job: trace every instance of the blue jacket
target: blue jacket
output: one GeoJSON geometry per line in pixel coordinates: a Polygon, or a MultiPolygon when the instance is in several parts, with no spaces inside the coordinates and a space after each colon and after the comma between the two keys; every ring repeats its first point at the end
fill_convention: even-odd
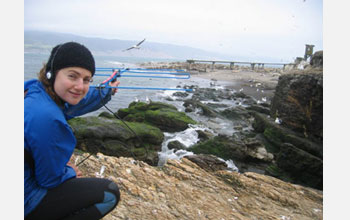
{"type": "MultiPolygon", "coordinates": [[[[42,84],[37,80],[29,80],[24,83],[24,90],[28,91],[24,100],[24,146],[31,154],[35,163],[35,171],[33,172],[25,162],[24,165],[24,212],[25,216],[35,208],[46,194],[48,189],[56,187],[65,181],[76,176],[74,169],[66,165],[70,158],[74,150],[76,143],[75,137],[67,121],[73,117],[82,115],[86,113],[94,111],[102,107],[100,94],[97,89],[90,89],[86,96],[76,105],[65,104],[64,108],[59,107],[46,92],[42,84]]],[[[111,98],[111,89],[104,88],[101,92],[104,104],[108,102],[111,98]]]]}

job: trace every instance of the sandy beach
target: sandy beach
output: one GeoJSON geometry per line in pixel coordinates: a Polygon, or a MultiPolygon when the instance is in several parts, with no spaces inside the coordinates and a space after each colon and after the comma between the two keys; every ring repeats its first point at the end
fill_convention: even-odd
{"type": "Polygon", "coordinates": [[[241,91],[246,94],[255,98],[258,100],[265,98],[269,101],[271,100],[274,94],[274,90],[278,82],[278,78],[282,74],[277,72],[261,71],[257,71],[241,70],[242,69],[235,70],[218,70],[214,69],[206,72],[191,72],[191,77],[197,77],[211,80],[211,85],[219,86],[221,85],[227,88],[233,89],[237,91],[241,91]]]}

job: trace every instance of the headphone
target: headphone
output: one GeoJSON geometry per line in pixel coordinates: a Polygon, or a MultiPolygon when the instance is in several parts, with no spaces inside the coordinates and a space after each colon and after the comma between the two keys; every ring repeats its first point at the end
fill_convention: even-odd
{"type": "Polygon", "coordinates": [[[51,62],[51,70],[46,73],[46,77],[50,82],[51,80],[51,79],[53,76],[54,71],[53,68],[53,63],[56,56],[59,50],[62,46],[64,44],[59,45],[59,46],[52,57],[51,62]]]}

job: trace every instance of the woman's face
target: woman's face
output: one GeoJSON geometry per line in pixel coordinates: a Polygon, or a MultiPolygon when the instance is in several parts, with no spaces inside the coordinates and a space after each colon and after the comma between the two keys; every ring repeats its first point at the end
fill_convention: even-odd
{"type": "Polygon", "coordinates": [[[79,104],[80,100],[84,98],[87,93],[89,89],[90,82],[92,78],[92,75],[90,71],[80,67],[68,67],[62,69],[58,71],[54,84],[54,90],[59,97],[66,102],[72,105],[79,104]]]}

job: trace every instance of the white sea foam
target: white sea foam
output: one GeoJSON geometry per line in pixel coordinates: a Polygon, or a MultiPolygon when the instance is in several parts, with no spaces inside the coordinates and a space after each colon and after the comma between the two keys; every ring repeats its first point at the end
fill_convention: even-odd
{"type": "Polygon", "coordinates": [[[190,125],[188,129],[185,130],[180,132],[170,133],[165,132],[164,135],[164,140],[162,144],[162,148],[161,152],[158,152],[159,160],[158,166],[159,165],[160,166],[164,165],[167,160],[170,159],[174,159],[179,160],[183,157],[189,155],[193,155],[193,152],[192,152],[185,150],[177,150],[176,153],[174,149],[170,149],[167,147],[169,142],[176,141],[180,142],[182,144],[187,148],[196,143],[199,141],[197,130],[202,130],[206,129],[205,127],[198,125],[190,125]]]}
{"type": "MultiPolygon", "coordinates": [[[[189,155],[193,155],[193,152],[188,151],[184,149],[179,150],[175,151],[175,149],[169,149],[168,147],[168,143],[174,141],[178,141],[184,145],[187,148],[195,144],[199,141],[197,130],[209,130],[211,129],[205,127],[202,125],[190,125],[189,128],[183,131],[174,133],[169,133],[165,132],[164,135],[165,136],[164,140],[162,144],[162,148],[161,152],[158,152],[159,159],[158,166],[163,166],[166,162],[168,159],[172,159],[179,160],[184,157],[189,155]]],[[[226,163],[229,170],[239,172],[239,170],[232,160],[228,160],[226,161],[220,158],[219,159],[226,163]]]]}
{"type": "Polygon", "coordinates": [[[169,142],[174,141],[178,141],[183,144],[186,148],[198,142],[199,140],[197,130],[202,130],[202,131],[206,128],[200,125],[190,125],[188,126],[190,127],[183,131],[173,133],[169,133],[165,132],[164,134],[165,136],[165,140],[162,145],[163,146],[165,146],[166,148],[163,150],[169,150],[166,146],[167,146],[169,142]]]}
{"type": "Polygon", "coordinates": [[[239,172],[239,170],[232,160],[231,159],[224,162],[227,164],[228,169],[232,170],[233,171],[239,172]]]}

